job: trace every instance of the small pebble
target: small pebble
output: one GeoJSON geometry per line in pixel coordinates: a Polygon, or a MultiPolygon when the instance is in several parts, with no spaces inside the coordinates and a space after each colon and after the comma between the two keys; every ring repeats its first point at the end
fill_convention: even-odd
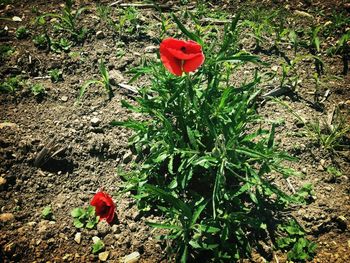
{"type": "Polygon", "coordinates": [[[102,252],[98,254],[98,258],[102,261],[106,261],[108,259],[109,255],[109,251],[104,251],[106,252],[102,252]]]}
{"type": "Polygon", "coordinates": [[[97,117],[93,117],[90,121],[92,126],[98,126],[101,122],[101,120],[97,117]]]}
{"type": "Polygon", "coordinates": [[[0,214],[0,222],[7,222],[11,221],[15,219],[13,214],[11,213],[2,213],[4,214],[0,214]]]}
{"type": "Polygon", "coordinates": [[[124,257],[124,261],[122,262],[127,263],[134,263],[138,262],[138,261],[140,257],[140,253],[138,252],[134,252],[124,257]]]}
{"type": "Polygon", "coordinates": [[[68,96],[62,96],[61,99],[61,101],[66,102],[68,101],[68,96]]]}
{"type": "Polygon", "coordinates": [[[79,245],[81,242],[81,233],[79,232],[75,234],[74,241],[76,241],[79,245]]]}
{"type": "Polygon", "coordinates": [[[105,37],[105,33],[104,35],[103,31],[97,31],[96,34],[96,38],[99,39],[103,39],[105,37]]]}
{"type": "Polygon", "coordinates": [[[100,239],[99,237],[95,236],[94,237],[93,235],[92,240],[95,245],[100,239]]]}

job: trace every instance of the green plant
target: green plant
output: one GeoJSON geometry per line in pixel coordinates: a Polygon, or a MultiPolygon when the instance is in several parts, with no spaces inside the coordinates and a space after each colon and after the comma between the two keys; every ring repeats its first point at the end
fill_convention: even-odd
{"type": "Polygon", "coordinates": [[[347,122],[345,117],[338,108],[335,109],[333,117],[331,121],[327,121],[321,118],[316,118],[312,120],[307,121],[298,114],[287,104],[277,99],[274,100],[282,105],[299,121],[304,124],[304,128],[307,136],[311,138],[317,145],[322,147],[327,150],[345,149],[349,148],[346,137],[350,131],[350,126],[347,122]]]}
{"type": "Polygon", "coordinates": [[[321,50],[320,49],[320,39],[318,35],[321,29],[320,25],[316,27],[313,27],[311,30],[311,37],[309,46],[310,50],[310,53],[315,57],[314,60],[315,68],[318,75],[319,77],[322,73],[323,75],[323,63],[319,56],[321,50]]]}
{"type": "Polygon", "coordinates": [[[279,231],[282,231],[281,235],[284,235],[284,237],[279,238],[276,243],[279,248],[288,252],[287,256],[289,261],[305,262],[311,260],[315,254],[317,246],[315,243],[310,241],[305,238],[305,232],[295,220],[291,220],[285,224],[278,226],[279,231]]]}
{"type": "Polygon", "coordinates": [[[13,53],[13,48],[11,46],[7,45],[0,45],[0,61],[9,56],[13,53]]]}
{"type": "Polygon", "coordinates": [[[51,206],[46,206],[42,211],[41,213],[42,217],[43,218],[49,220],[55,219],[54,218],[51,206]]]}
{"type": "Polygon", "coordinates": [[[98,239],[92,246],[92,253],[96,254],[97,253],[101,251],[105,248],[105,246],[102,240],[98,239]]]}
{"type": "Polygon", "coordinates": [[[106,5],[101,5],[101,4],[97,6],[96,11],[97,15],[99,16],[102,21],[108,22],[110,20],[111,8],[110,6],[106,5]]]}
{"type": "Polygon", "coordinates": [[[99,63],[99,68],[101,76],[101,79],[99,80],[87,80],[81,88],[79,93],[78,100],[79,101],[85,93],[87,88],[91,85],[95,84],[99,85],[103,87],[107,93],[110,100],[114,95],[113,96],[113,91],[110,83],[109,76],[108,72],[102,59],[99,63]]]}
{"type": "Polygon", "coordinates": [[[125,33],[130,34],[135,34],[137,31],[139,27],[139,14],[137,9],[133,7],[128,7],[120,10],[119,18],[118,18],[117,22],[116,22],[111,19],[109,19],[109,23],[112,28],[120,35],[118,36],[123,36],[125,33]]]}
{"type": "Polygon", "coordinates": [[[335,167],[333,166],[328,166],[326,169],[327,172],[331,175],[336,178],[342,176],[342,172],[335,167]]]}
{"type": "Polygon", "coordinates": [[[34,96],[38,97],[42,97],[45,93],[45,88],[42,84],[38,83],[33,85],[30,88],[31,91],[34,96]]]}
{"type": "Polygon", "coordinates": [[[140,89],[136,107],[123,100],[123,106],[145,116],[142,120],[129,119],[123,122],[114,121],[112,124],[134,129],[135,133],[130,142],[132,147],[138,155],[140,162],[135,164],[135,171],[122,175],[125,181],[125,191],[131,191],[137,202],[139,209],[143,211],[161,214],[164,222],[148,222],[151,226],[169,230],[162,238],[170,240],[171,244],[169,248],[180,262],[193,261],[233,262],[250,256],[252,245],[256,245],[260,238],[276,234],[275,220],[283,220],[280,214],[289,203],[299,201],[300,196],[290,196],[279,189],[267,177],[273,171],[281,174],[286,178],[295,172],[282,166],[282,161],[295,159],[278,150],[274,142],[275,132],[275,124],[268,130],[261,129],[259,124],[264,121],[256,114],[254,103],[260,91],[257,87],[261,79],[256,72],[250,81],[244,81],[236,86],[230,84],[230,78],[237,66],[233,67],[231,63],[243,64],[248,62],[256,63],[260,61],[258,57],[238,50],[235,36],[239,16],[226,26],[222,43],[213,42],[207,47],[195,33],[191,32],[174,16],[174,20],[184,35],[202,45],[206,57],[205,64],[196,72],[177,77],[169,74],[160,63],[153,62],[134,70],[135,78],[147,72],[151,77],[151,85],[140,89]]]}
{"type": "Polygon", "coordinates": [[[347,74],[349,70],[350,50],[350,30],[349,30],[339,38],[336,43],[335,46],[332,47],[327,50],[327,53],[331,55],[338,54],[339,54],[342,56],[343,66],[343,74],[345,75],[347,74]]]}
{"type": "Polygon", "coordinates": [[[65,38],[60,38],[60,40],[58,41],[51,41],[51,50],[57,53],[61,53],[62,51],[67,52],[69,52],[70,49],[73,44],[72,42],[65,38]]]}
{"type": "Polygon", "coordinates": [[[53,69],[48,72],[50,76],[52,82],[55,83],[64,79],[63,78],[62,71],[60,69],[54,68],[56,69],[53,69]]]}
{"type": "Polygon", "coordinates": [[[17,77],[11,77],[0,83],[0,93],[15,93],[19,88],[23,86],[23,84],[19,77],[15,76],[17,77]]]}
{"type": "Polygon", "coordinates": [[[36,46],[40,49],[44,49],[48,47],[49,47],[51,41],[49,37],[47,36],[49,35],[43,34],[39,34],[41,35],[34,36],[33,41],[35,45],[36,46]]]}
{"type": "Polygon", "coordinates": [[[73,6],[74,0],[66,0],[64,8],[60,14],[53,13],[49,13],[42,15],[37,18],[37,21],[42,25],[46,24],[45,19],[47,17],[51,17],[56,18],[60,21],[53,25],[56,30],[65,32],[69,33],[72,39],[77,42],[81,42],[85,40],[87,33],[87,29],[78,25],[79,18],[83,12],[88,8],[82,7],[74,11],[73,6]]]}
{"type": "Polygon", "coordinates": [[[86,228],[91,229],[95,227],[99,220],[99,217],[95,215],[95,210],[94,206],[88,206],[88,208],[87,209],[81,208],[76,208],[71,211],[71,215],[74,219],[73,223],[76,228],[86,228]]]}
{"type": "Polygon", "coordinates": [[[17,28],[16,33],[16,38],[19,39],[24,39],[28,37],[29,35],[29,30],[24,26],[19,26],[21,27],[17,28]]]}

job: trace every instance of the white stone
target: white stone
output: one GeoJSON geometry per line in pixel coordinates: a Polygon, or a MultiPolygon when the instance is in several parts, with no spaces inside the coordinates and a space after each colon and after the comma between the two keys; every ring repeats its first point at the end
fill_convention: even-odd
{"type": "Polygon", "coordinates": [[[127,263],[134,263],[138,262],[138,261],[140,257],[140,253],[138,252],[134,252],[124,257],[124,261],[122,262],[127,263]]]}
{"type": "Polygon", "coordinates": [[[79,232],[75,234],[74,241],[78,243],[79,245],[81,242],[81,233],[79,232]]]}

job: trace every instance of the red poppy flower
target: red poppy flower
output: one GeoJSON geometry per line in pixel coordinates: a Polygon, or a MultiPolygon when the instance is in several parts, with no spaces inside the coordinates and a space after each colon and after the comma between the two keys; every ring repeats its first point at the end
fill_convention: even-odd
{"type": "Polygon", "coordinates": [[[99,216],[101,220],[105,219],[109,224],[113,221],[115,210],[115,205],[112,199],[108,194],[101,191],[96,193],[90,203],[91,205],[95,207],[95,211],[97,216],[99,216]]]}
{"type": "Polygon", "coordinates": [[[203,64],[205,58],[202,51],[202,47],[198,43],[191,40],[189,41],[178,40],[173,38],[167,38],[162,41],[160,45],[160,57],[162,62],[167,69],[174,75],[181,76],[183,72],[187,73],[195,70],[203,64]]]}

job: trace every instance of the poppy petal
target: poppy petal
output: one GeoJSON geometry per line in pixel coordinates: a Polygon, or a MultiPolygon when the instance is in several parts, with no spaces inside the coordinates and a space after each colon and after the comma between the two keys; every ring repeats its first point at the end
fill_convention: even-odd
{"type": "Polygon", "coordinates": [[[171,54],[165,47],[160,49],[160,56],[161,60],[164,65],[171,73],[175,75],[180,76],[182,75],[182,71],[181,64],[182,62],[173,56],[171,54]]]}
{"type": "Polygon", "coordinates": [[[176,58],[180,60],[188,60],[192,59],[198,55],[198,53],[193,53],[187,54],[180,50],[175,49],[171,48],[167,48],[167,49],[171,55],[172,55],[176,58]]]}
{"type": "Polygon", "coordinates": [[[184,63],[183,68],[184,72],[188,73],[193,71],[195,70],[203,64],[204,60],[204,55],[202,54],[200,54],[190,60],[186,60],[184,63]]]}

